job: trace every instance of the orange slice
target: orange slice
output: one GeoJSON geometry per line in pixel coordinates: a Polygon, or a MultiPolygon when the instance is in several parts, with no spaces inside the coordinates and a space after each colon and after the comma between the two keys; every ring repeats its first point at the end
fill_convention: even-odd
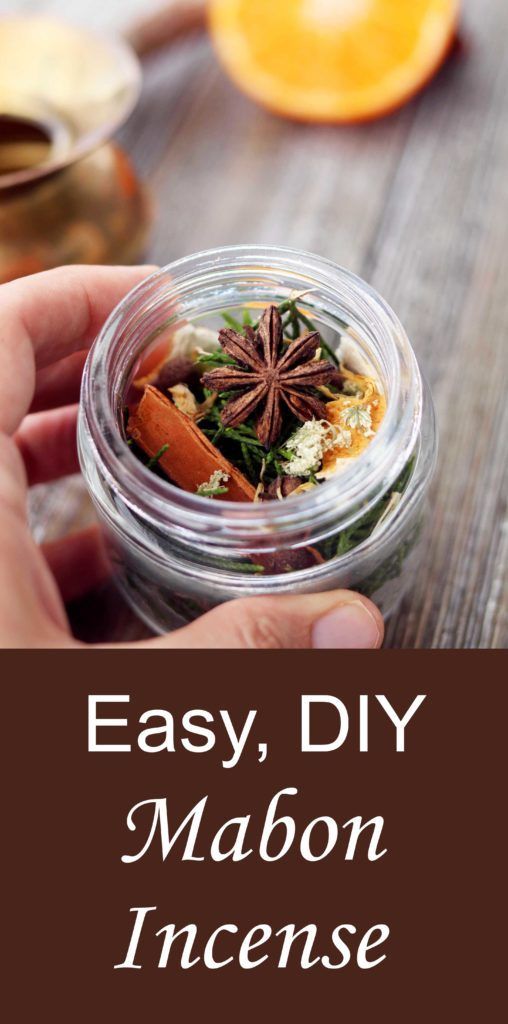
{"type": "Polygon", "coordinates": [[[212,36],[221,62],[238,86],[253,98],[278,113],[309,121],[352,122],[374,118],[394,110],[417,92],[433,75],[451,48],[456,30],[460,0],[210,0],[210,24],[212,36]]]}

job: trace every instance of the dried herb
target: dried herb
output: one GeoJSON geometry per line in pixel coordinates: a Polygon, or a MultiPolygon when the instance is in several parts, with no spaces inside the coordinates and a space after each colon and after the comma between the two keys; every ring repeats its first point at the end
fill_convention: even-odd
{"type": "Polygon", "coordinates": [[[221,411],[228,399],[228,393],[218,394],[216,403],[199,424],[201,430],[214,445],[218,445],[223,453],[253,484],[258,485],[262,476],[268,488],[270,483],[278,474],[282,474],[282,463],[287,460],[288,454],[284,448],[285,437],[294,430],[299,423],[294,416],[289,416],[280,442],[267,451],[257,437],[253,423],[249,422],[242,424],[235,428],[224,427],[221,418],[221,411]]]}
{"type": "Polygon", "coordinates": [[[146,468],[150,470],[154,468],[160,459],[169,448],[169,444],[163,444],[156,454],[150,458],[146,464],[146,468]]]}
{"type": "Polygon", "coordinates": [[[331,363],[314,358],[320,345],[320,337],[317,331],[294,340],[282,351],[283,331],[281,318],[276,306],[269,306],[262,315],[257,330],[247,325],[243,335],[230,328],[223,329],[219,334],[219,341],[226,354],[236,361],[237,366],[227,366],[206,372],[201,380],[205,388],[218,392],[242,390],[240,397],[229,399],[221,413],[221,423],[227,427],[234,427],[245,422],[262,403],[263,409],[255,425],[256,436],[268,449],[278,440],[283,424],[281,401],[285,402],[291,413],[303,422],[312,418],[321,419],[326,417],[326,405],[312,394],[313,389],[328,382],[335,372],[331,363]]]}
{"type": "Polygon", "coordinates": [[[205,487],[201,485],[196,491],[196,495],[197,494],[204,497],[213,498],[220,495],[224,495],[228,493],[228,488],[226,487],[220,486],[212,488],[213,487],[205,487]]]}
{"type": "Polygon", "coordinates": [[[190,417],[180,411],[173,402],[149,384],[145,389],[143,396],[135,411],[130,416],[127,428],[128,434],[149,457],[157,460],[156,465],[161,467],[167,476],[182,489],[195,493],[197,487],[204,481],[208,481],[214,472],[219,471],[228,476],[228,501],[253,501],[255,494],[254,488],[235,465],[231,464],[217,448],[212,445],[204,433],[190,417]],[[171,442],[164,452],[158,448],[163,437],[169,438],[171,442]]]}
{"type": "Polygon", "coordinates": [[[403,493],[406,488],[414,468],[415,458],[412,456],[394,484],[372,508],[362,517],[345,530],[331,536],[317,545],[318,549],[326,560],[345,554],[359,545],[369,537],[385,512],[392,498],[393,493],[403,493]]]}
{"type": "Polygon", "coordinates": [[[235,360],[230,357],[224,352],[218,350],[215,352],[203,353],[197,358],[196,363],[198,367],[202,366],[209,368],[212,366],[219,366],[223,365],[230,366],[235,366],[236,364],[235,360]]]}
{"type": "Polygon", "coordinates": [[[200,484],[196,490],[196,494],[202,496],[211,498],[228,493],[228,487],[223,485],[228,482],[229,478],[228,474],[218,469],[212,473],[209,480],[200,484]]]}
{"type": "Polygon", "coordinates": [[[422,531],[423,521],[421,517],[404,541],[403,540],[395,551],[391,554],[367,577],[355,584],[355,590],[367,597],[375,595],[385,584],[401,575],[405,562],[419,541],[422,531]]]}

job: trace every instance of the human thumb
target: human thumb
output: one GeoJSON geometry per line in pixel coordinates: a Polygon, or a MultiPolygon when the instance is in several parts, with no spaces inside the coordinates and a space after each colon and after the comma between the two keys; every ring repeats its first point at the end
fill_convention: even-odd
{"type": "Polygon", "coordinates": [[[228,602],[212,610],[191,624],[168,635],[146,642],[145,646],[171,648],[214,649],[220,648],[239,649],[325,649],[340,648],[373,649],[381,646],[384,632],[383,620],[380,612],[372,602],[354,592],[340,590],[324,593],[289,596],[255,597],[228,602]]]}

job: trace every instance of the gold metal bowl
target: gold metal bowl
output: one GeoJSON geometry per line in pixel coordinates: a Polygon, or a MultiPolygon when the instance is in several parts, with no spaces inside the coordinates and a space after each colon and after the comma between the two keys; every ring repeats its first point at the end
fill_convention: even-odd
{"type": "Polygon", "coordinates": [[[46,16],[0,17],[0,283],[64,263],[130,263],[142,255],[151,218],[150,202],[127,157],[109,139],[133,109],[140,91],[141,75],[137,58],[127,43],[106,39],[46,16]]]}
{"type": "Polygon", "coordinates": [[[0,189],[10,188],[36,180],[72,164],[108,139],[133,109],[140,91],[141,75],[137,59],[129,46],[121,41],[97,35],[50,17],[49,16],[8,16],[0,18],[0,189]]]}
{"type": "Polygon", "coordinates": [[[61,172],[44,178],[34,186],[7,190],[0,194],[0,254],[0,284],[57,266],[77,263],[126,264],[136,262],[143,254],[151,218],[151,204],[126,155],[114,144],[105,144],[61,172]]]}

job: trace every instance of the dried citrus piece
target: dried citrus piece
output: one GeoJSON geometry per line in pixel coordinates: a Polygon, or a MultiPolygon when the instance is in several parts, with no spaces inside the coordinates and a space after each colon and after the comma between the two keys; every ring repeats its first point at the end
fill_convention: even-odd
{"type": "Polygon", "coordinates": [[[379,429],[386,412],[386,400],[373,379],[358,375],[341,368],[343,374],[350,383],[358,385],[360,390],[360,397],[344,394],[327,403],[327,420],[337,429],[336,445],[324,453],[321,472],[317,474],[318,478],[326,479],[347,466],[347,460],[357,458],[368,445],[379,429]]]}
{"type": "Polygon", "coordinates": [[[210,27],[219,57],[234,81],[250,96],[278,113],[313,121],[358,121],[380,116],[396,108],[417,92],[433,75],[449,51],[455,34],[460,0],[210,0],[210,27]]]}

